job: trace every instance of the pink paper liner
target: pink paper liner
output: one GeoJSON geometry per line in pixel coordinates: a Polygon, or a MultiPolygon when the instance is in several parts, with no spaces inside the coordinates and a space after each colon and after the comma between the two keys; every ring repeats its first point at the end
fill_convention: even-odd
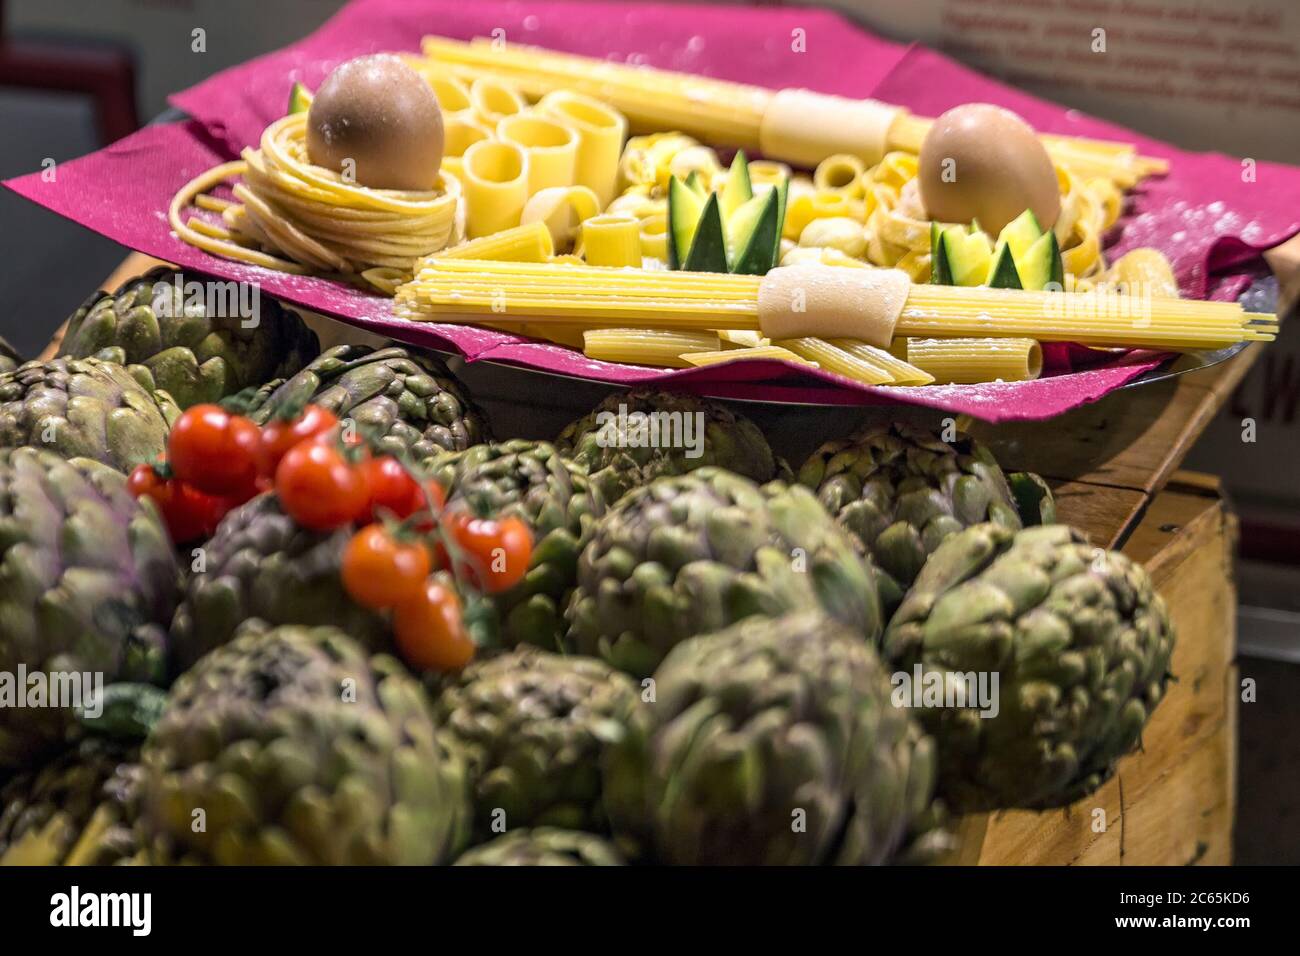
{"type": "Polygon", "coordinates": [[[213,257],[178,240],[167,227],[165,211],[176,188],[211,166],[231,158],[282,113],[290,84],[298,79],[313,88],[336,63],[368,51],[415,49],[429,31],[463,39],[505,28],[507,39],[749,82],[799,86],[902,103],[923,115],[935,115],[960,102],[984,100],[1010,106],[1043,131],[1134,141],[1143,153],[1170,158],[1171,175],[1142,185],[1116,232],[1114,251],[1151,244],[1170,256],[1185,295],[1231,299],[1246,284],[1244,274],[1221,272],[1257,262],[1259,252],[1300,231],[1300,169],[1257,163],[1255,182],[1243,181],[1240,161],[1215,154],[1190,154],[1000,85],[921,47],[900,47],[860,31],[828,11],[644,4],[445,2],[438,0],[356,0],[306,40],[224,72],[172,98],[194,121],[149,127],[97,153],[59,166],[53,183],[36,173],[5,183],[19,194],[132,248],[219,277],[257,283],[267,293],[409,344],[459,352],[471,361],[489,360],[619,385],[647,383],[725,396],[827,404],[905,404],[925,406],[994,422],[1047,419],[1101,397],[1160,364],[1164,357],[1135,352],[1117,358],[1067,345],[1046,346],[1049,370],[1081,369],[1031,382],[913,388],[864,386],[822,371],[770,360],[675,371],[599,362],[562,347],[466,325],[406,323],[391,317],[389,300],[328,280],[290,276],[213,257]],[[801,29],[808,53],[792,53],[790,36],[801,29]]]}

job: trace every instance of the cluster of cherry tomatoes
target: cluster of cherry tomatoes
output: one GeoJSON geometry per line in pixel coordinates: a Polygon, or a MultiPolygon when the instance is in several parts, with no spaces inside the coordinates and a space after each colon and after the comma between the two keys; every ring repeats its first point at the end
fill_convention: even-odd
{"type": "Polygon", "coordinates": [[[373,455],[360,437],[348,434],[334,413],[312,404],[294,416],[274,420],[262,427],[217,405],[198,405],[184,411],[171,430],[165,463],[137,465],[127,482],[133,495],[155,501],[176,544],[209,538],[226,512],[264,491],[274,491],[284,512],[305,528],[321,531],[360,526],[344,549],[341,573],[343,588],[362,606],[391,613],[397,648],[410,665],[427,670],[455,670],[471,661],[476,646],[465,628],[462,606],[453,581],[488,594],[504,592],[522,581],[532,556],[533,538],[529,526],[518,517],[490,518],[473,515],[465,506],[446,507],[445,492],[437,482],[419,478],[393,455],[373,455]]]}

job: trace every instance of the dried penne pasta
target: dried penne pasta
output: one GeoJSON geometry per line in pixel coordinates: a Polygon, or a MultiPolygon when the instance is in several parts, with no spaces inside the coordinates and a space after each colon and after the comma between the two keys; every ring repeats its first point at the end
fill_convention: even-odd
{"type": "Polygon", "coordinates": [[[542,222],[533,222],[467,241],[436,253],[439,257],[522,262],[545,262],[553,255],[554,251],[550,232],[542,222]]]}
{"type": "Polygon", "coordinates": [[[894,385],[925,385],[933,382],[933,377],[926,372],[882,349],[858,340],[832,338],[829,343],[861,361],[877,365],[889,373],[894,385]]]}
{"type": "Polygon", "coordinates": [[[720,349],[719,335],[711,332],[680,332],[661,330],[607,328],[587,330],[584,334],[584,352],[589,357],[613,362],[664,367],[690,367],[690,363],[682,357],[683,353],[712,352],[720,349]]]}
{"type": "Polygon", "coordinates": [[[823,369],[869,385],[898,384],[901,378],[907,384],[925,384],[929,377],[919,370],[912,368],[902,369],[897,359],[883,361],[877,358],[869,346],[854,352],[822,339],[807,337],[774,341],[773,345],[783,347],[808,360],[814,362],[823,369]]]}
{"type": "Polygon", "coordinates": [[[817,368],[817,362],[810,361],[786,348],[770,345],[745,348],[738,348],[713,351],[695,352],[683,354],[681,358],[691,366],[702,366],[719,364],[746,359],[776,359],[817,368]]]}

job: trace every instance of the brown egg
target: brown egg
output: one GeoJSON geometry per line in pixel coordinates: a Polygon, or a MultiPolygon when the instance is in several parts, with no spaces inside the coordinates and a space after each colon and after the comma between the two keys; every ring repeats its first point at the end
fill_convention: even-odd
{"type": "Polygon", "coordinates": [[[962,224],[975,220],[993,236],[1027,208],[1032,210],[1043,230],[1052,229],[1060,213],[1059,186],[1053,164],[1033,129],[1013,112],[991,104],[976,103],[959,106],[939,116],[927,134],[919,152],[918,182],[922,201],[931,219],[962,224]]]}
{"type": "Polygon", "coordinates": [[[314,97],[307,116],[306,146],[311,163],[347,175],[350,168],[358,185],[379,189],[426,191],[436,188],[444,149],[444,127],[441,109],[428,81],[394,54],[364,56],[341,64],[325,80],[314,97]]]}

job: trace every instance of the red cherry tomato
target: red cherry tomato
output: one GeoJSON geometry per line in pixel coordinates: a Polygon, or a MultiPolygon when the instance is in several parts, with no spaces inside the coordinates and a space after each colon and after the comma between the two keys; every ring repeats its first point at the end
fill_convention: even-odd
{"type": "Polygon", "coordinates": [[[208,494],[236,497],[245,500],[256,493],[257,455],[261,440],[260,431],[252,421],[241,416],[232,415],[217,405],[204,404],[191,407],[181,414],[171,430],[168,445],[168,458],[175,477],[208,494]]]}
{"type": "Polygon", "coordinates": [[[345,548],[342,560],[341,577],[348,594],[359,604],[377,610],[385,609],[416,598],[430,572],[430,558],[424,544],[403,542],[394,538],[382,524],[370,524],[356,533],[345,548]]]}
{"type": "Polygon", "coordinates": [[[415,513],[427,512],[426,517],[417,517],[413,524],[414,529],[421,534],[429,534],[437,527],[437,517],[442,514],[446,506],[446,494],[442,486],[435,479],[426,479],[423,483],[424,492],[420,497],[415,513]]]}
{"type": "Polygon", "coordinates": [[[374,521],[385,511],[400,521],[423,508],[423,496],[419,484],[396,458],[386,455],[367,460],[360,466],[365,473],[371,496],[371,516],[374,521]]]}
{"type": "Polygon", "coordinates": [[[395,642],[400,655],[408,665],[419,670],[452,671],[465,667],[474,658],[476,646],[465,630],[460,600],[454,591],[436,578],[430,576],[415,597],[394,607],[393,620],[395,642]]]}
{"type": "Polygon", "coordinates": [[[331,432],[338,424],[338,419],[333,413],[318,405],[308,404],[296,418],[273,420],[262,428],[258,452],[258,471],[262,476],[273,478],[280,461],[289,450],[300,442],[331,432]]]}
{"type": "Polygon", "coordinates": [[[137,465],[129,474],[127,480],[127,490],[134,498],[151,497],[165,485],[165,481],[159,474],[154,466],[148,463],[137,465]]]}
{"type": "Polygon", "coordinates": [[[128,489],[136,498],[147,498],[154,502],[174,543],[178,545],[210,537],[223,517],[239,502],[205,493],[176,478],[163,479],[151,465],[141,465],[136,467],[128,478],[128,489]]]}
{"type": "Polygon", "coordinates": [[[499,519],[476,518],[457,510],[445,525],[462,553],[459,557],[464,566],[459,570],[477,587],[488,593],[502,593],[519,583],[527,572],[533,545],[532,531],[522,519],[512,516],[499,519]]]}
{"type": "Polygon", "coordinates": [[[364,519],[369,509],[369,493],[364,472],[348,461],[338,449],[323,443],[308,441],[297,445],[284,455],[276,471],[275,489],[284,510],[302,526],[315,530],[332,530],[364,519]]]}

